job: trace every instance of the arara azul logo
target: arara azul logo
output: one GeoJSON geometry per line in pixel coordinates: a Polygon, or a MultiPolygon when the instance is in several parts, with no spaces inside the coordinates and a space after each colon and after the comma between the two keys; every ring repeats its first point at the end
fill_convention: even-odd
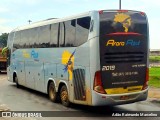
{"type": "Polygon", "coordinates": [[[141,44],[140,40],[134,40],[130,39],[124,42],[125,41],[118,42],[120,41],[116,41],[113,39],[109,40],[108,40],[106,44],[106,46],[114,46],[118,47],[129,46],[134,46],[132,47],[136,46],[140,46],[140,42],[141,44]]]}
{"type": "Polygon", "coordinates": [[[31,52],[31,57],[35,59],[39,58],[38,57],[38,52],[37,52],[33,50],[31,52]]]}
{"type": "Polygon", "coordinates": [[[123,26],[124,30],[124,32],[128,32],[130,25],[131,27],[132,21],[132,20],[130,16],[126,14],[122,13],[117,13],[115,16],[114,20],[114,24],[116,27],[118,23],[119,25],[119,23],[123,26]]]}

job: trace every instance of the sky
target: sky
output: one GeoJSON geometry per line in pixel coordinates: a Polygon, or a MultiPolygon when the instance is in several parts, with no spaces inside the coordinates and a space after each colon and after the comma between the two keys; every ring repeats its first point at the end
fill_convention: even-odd
{"type": "MultiPolygon", "coordinates": [[[[72,15],[76,15],[76,14],[94,10],[115,9],[119,9],[119,0],[0,0],[0,35],[7,32],[8,33],[15,28],[28,24],[29,24],[28,20],[32,20],[32,23],[50,18],[60,18],[72,15]]],[[[150,49],[160,49],[160,41],[159,43],[160,37],[159,38],[160,30],[160,14],[159,16],[160,8],[160,0],[121,0],[122,4],[122,9],[126,9],[133,10],[142,11],[146,13],[148,17],[149,24],[150,44],[150,49]]]]}

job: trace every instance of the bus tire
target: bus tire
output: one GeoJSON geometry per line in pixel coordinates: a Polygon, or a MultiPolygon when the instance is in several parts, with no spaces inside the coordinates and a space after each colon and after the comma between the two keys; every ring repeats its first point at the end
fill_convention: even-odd
{"type": "Polygon", "coordinates": [[[61,87],[60,93],[60,97],[62,105],[66,106],[67,108],[70,104],[68,93],[67,87],[64,85],[61,87]]]}
{"type": "Polygon", "coordinates": [[[14,79],[15,79],[15,81],[17,88],[20,88],[20,86],[18,82],[18,77],[16,75],[14,79]]]}
{"type": "Polygon", "coordinates": [[[53,102],[57,102],[57,95],[54,83],[52,81],[49,85],[48,91],[49,99],[53,102]]]}

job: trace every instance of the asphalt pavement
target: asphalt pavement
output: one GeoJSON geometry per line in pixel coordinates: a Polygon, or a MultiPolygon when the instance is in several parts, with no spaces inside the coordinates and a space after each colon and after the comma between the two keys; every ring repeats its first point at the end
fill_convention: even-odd
{"type": "MultiPolygon", "coordinates": [[[[131,104],[121,105],[113,107],[106,106],[102,107],[93,107],[78,105],[74,105],[69,108],[67,108],[63,106],[59,103],[53,103],[48,99],[47,95],[28,89],[24,87],[18,89],[15,84],[8,81],[7,82],[7,78],[6,74],[1,74],[0,77],[0,111],[76,111],[77,114],[78,112],[78,117],[65,117],[65,120],[70,120],[74,119],[79,120],[100,119],[106,119],[103,115],[100,117],[90,117],[91,118],[85,117],[91,114],[91,116],[93,115],[93,116],[103,112],[108,115],[108,112],[123,111],[160,111],[160,101],[159,103],[160,97],[160,89],[154,88],[150,88],[149,91],[149,96],[147,100],[145,101],[135,103],[131,104]],[[84,117],[79,117],[82,116],[84,117]]],[[[1,116],[0,120],[50,120],[54,118],[2,118],[1,116]]],[[[129,118],[131,117],[119,118],[118,116],[118,120],[125,119],[129,120],[133,118],[129,118]]],[[[64,118],[62,117],[53,117],[60,120],[64,120],[64,118]]],[[[109,116],[108,120],[112,120],[114,118],[109,116]]],[[[145,120],[150,120],[147,118],[145,118],[145,120]]],[[[155,120],[157,119],[158,120],[155,116],[154,118],[155,120]]],[[[139,120],[139,118],[136,119],[139,120]]]]}

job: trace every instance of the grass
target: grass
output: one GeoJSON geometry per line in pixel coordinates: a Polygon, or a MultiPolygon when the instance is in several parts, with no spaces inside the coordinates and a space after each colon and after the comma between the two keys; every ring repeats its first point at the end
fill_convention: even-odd
{"type": "Polygon", "coordinates": [[[152,76],[160,76],[160,67],[153,67],[149,69],[149,75],[152,76]]]}
{"type": "Polygon", "coordinates": [[[150,56],[149,58],[150,62],[160,62],[160,56],[150,56]]]}
{"type": "Polygon", "coordinates": [[[150,75],[149,80],[149,86],[160,88],[160,67],[153,67],[149,69],[149,77],[150,75]]]}

